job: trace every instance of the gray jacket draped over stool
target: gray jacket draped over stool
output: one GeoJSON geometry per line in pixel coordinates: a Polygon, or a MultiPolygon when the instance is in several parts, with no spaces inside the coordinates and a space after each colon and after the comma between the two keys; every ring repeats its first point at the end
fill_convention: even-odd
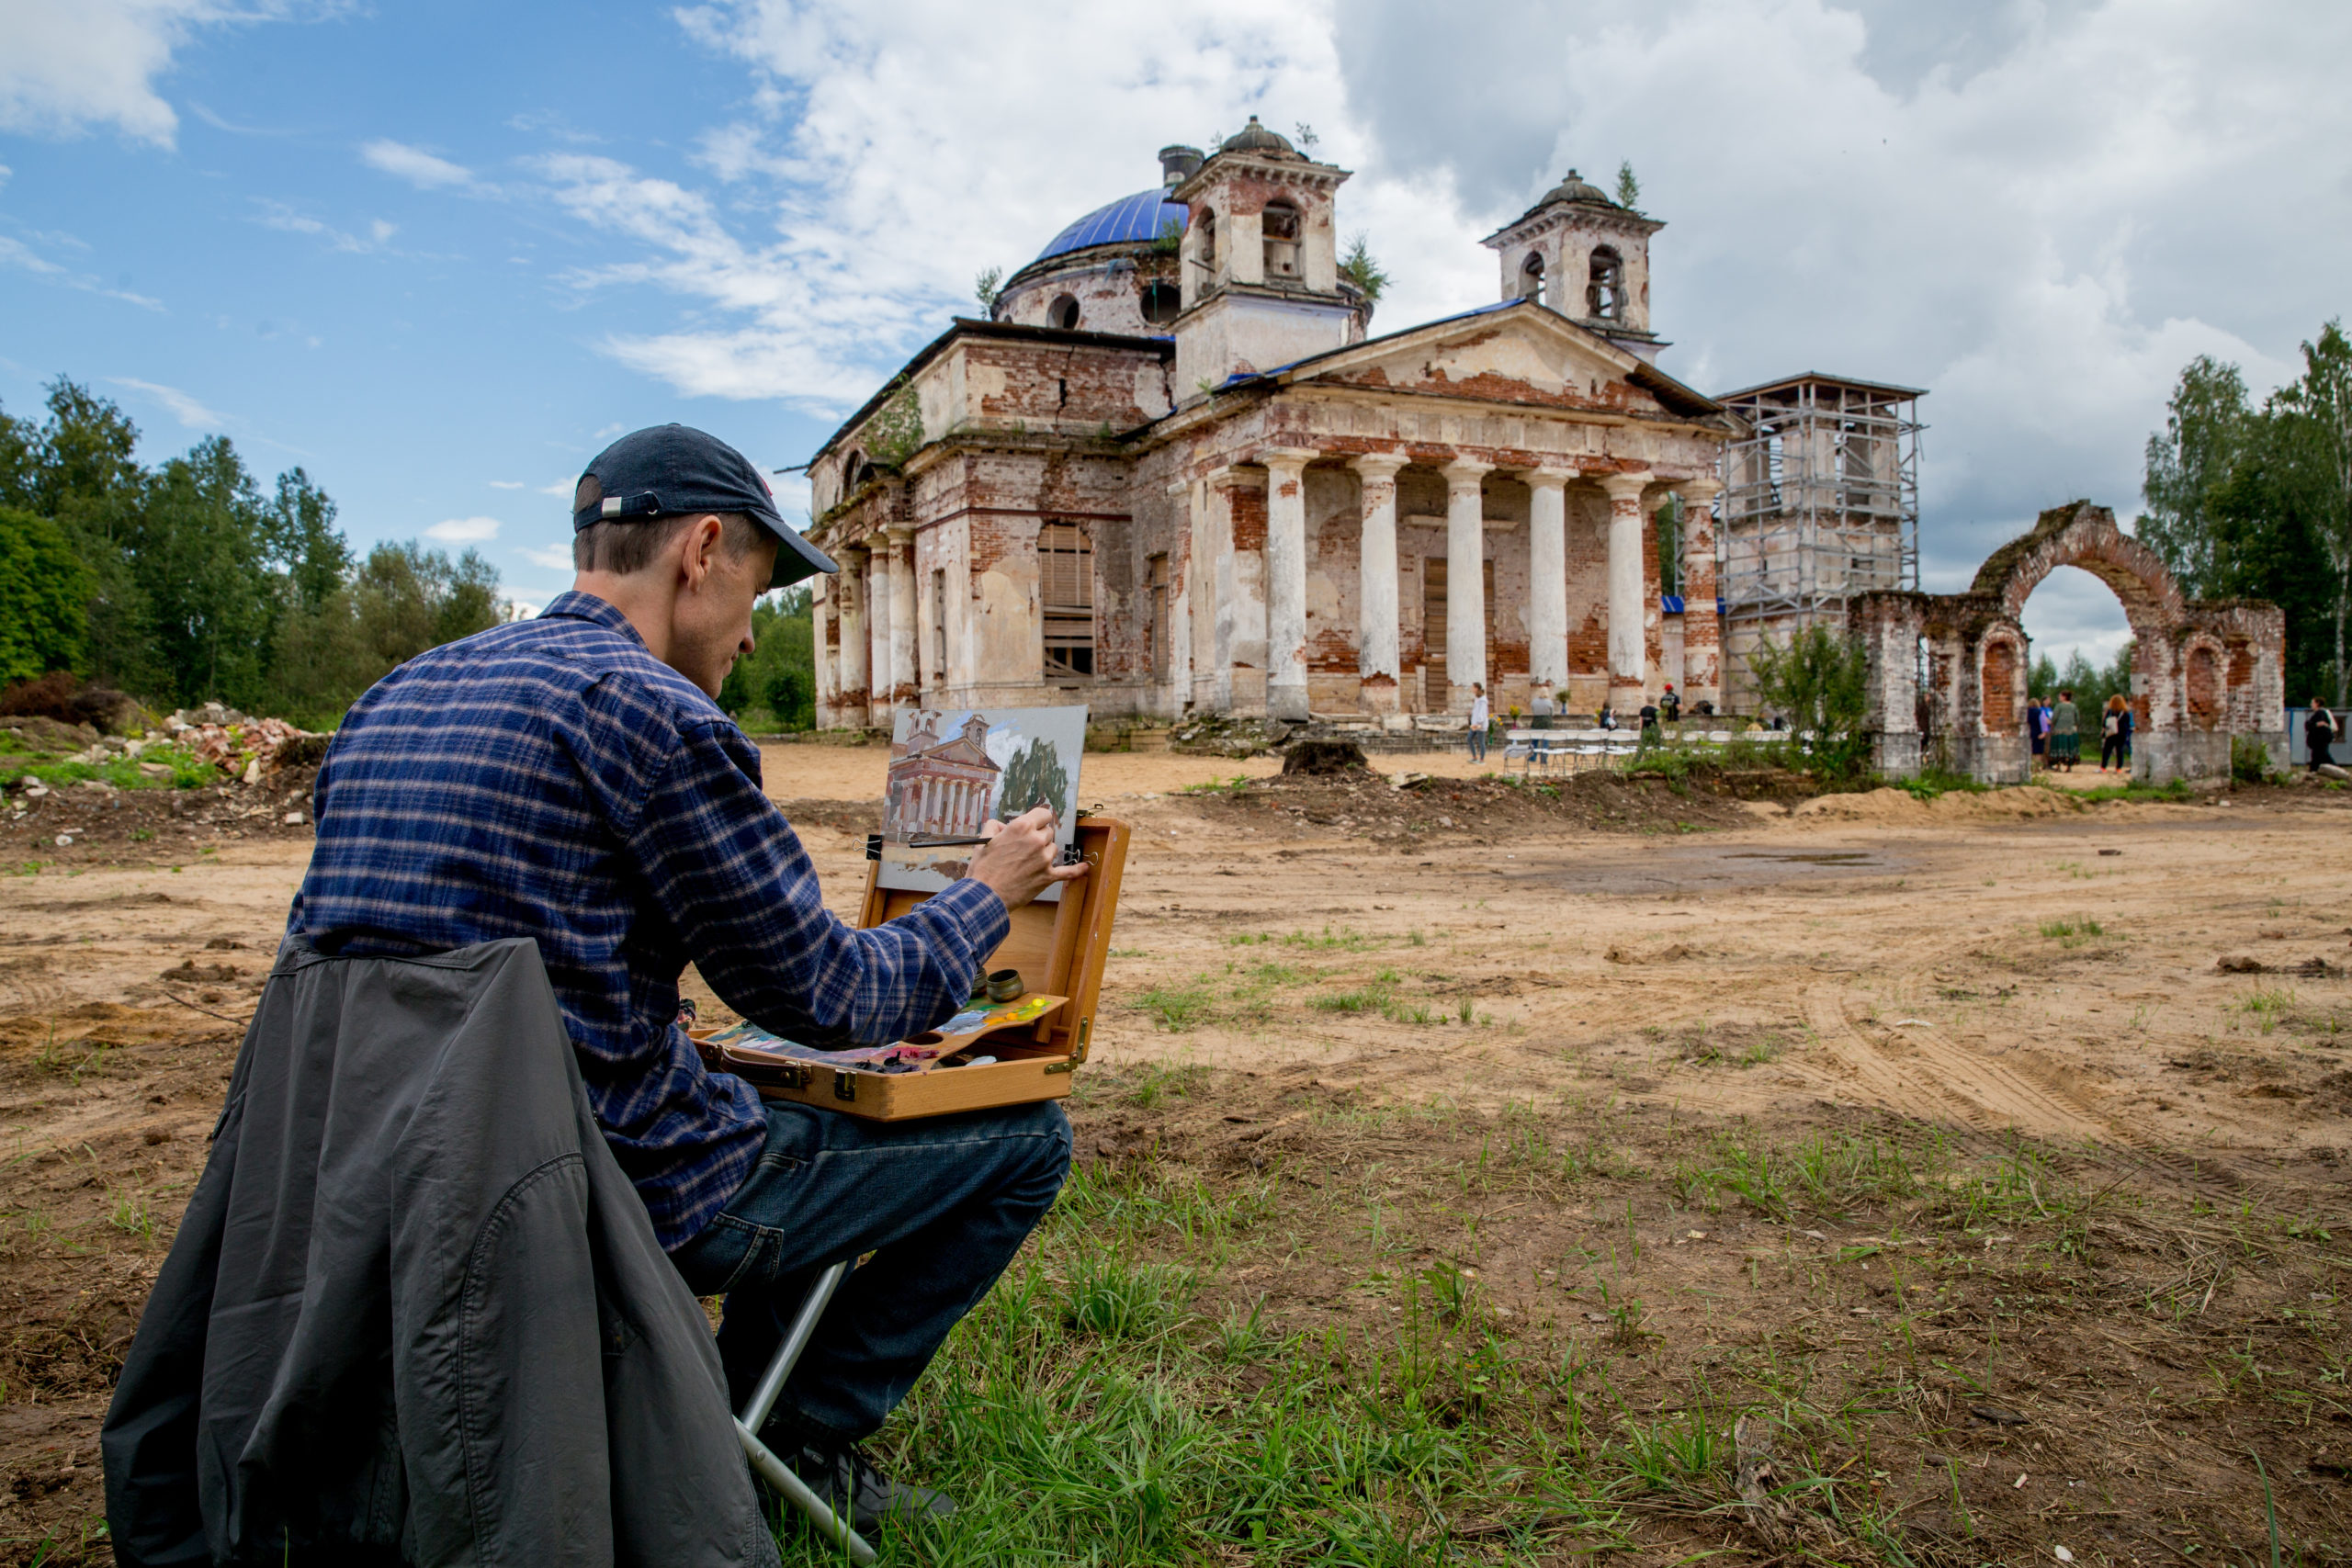
{"type": "Polygon", "coordinates": [[[243,1563],[774,1564],[776,1560],[733,1428],[721,1367],[706,1316],[659,1246],[643,1206],[593,1121],[560,1012],[534,942],[510,940],[417,958],[331,958],[292,941],[280,953],[238,1058],[209,1157],[143,1314],[101,1434],[111,1544],[123,1564],[243,1563]]]}

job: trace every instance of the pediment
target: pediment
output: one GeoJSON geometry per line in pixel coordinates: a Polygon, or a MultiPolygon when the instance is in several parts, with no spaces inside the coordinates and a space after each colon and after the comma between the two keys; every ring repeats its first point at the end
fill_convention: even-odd
{"type": "Polygon", "coordinates": [[[1690,414],[1713,412],[1715,405],[1615,344],[1539,305],[1522,302],[1433,323],[1336,351],[1294,367],[1283,378],[1293,384],[1322,384],[1471,398],[1487,401],[1601,409],[1616,412],[1690,414]]]}

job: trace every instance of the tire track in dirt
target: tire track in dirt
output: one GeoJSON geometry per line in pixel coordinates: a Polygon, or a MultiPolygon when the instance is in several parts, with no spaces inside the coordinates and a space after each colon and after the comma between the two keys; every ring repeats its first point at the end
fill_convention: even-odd
{"type": "Polygon", "coordinates": [[[1954,1114],[1975,1134],[1989,1137],[2011,1127],[2043,1136],[2095,1136],[2105,1130],[2105,1123],[2058,1100],[2008,1068],[1973,1055],[1930,1028],[1914,1024],[1902,1029],[1898,1037],[1905,1049],[1899,1053],[1872,1038],[1849,1018],[1841,987],[1818,985],[1806,993],[1806,1017],[1816,1036],[1842,1066],[1887,1109],[1924,1120],[1950,1120],[1954,1114]]]}
{"type": "Polygon", "coordinates": [[[2211,1156],[2188,1156],[2102,1111],[2096,1099],[2029,1064],[2011,1066],[1990,1062],[1941,1035],[1932,1025],[1907,1025],[1899,1036],[1910,1051],[1907,1056],[1891,1053],[1849,1017],[1841,991],[1825,985],[1807,992],[1807,1017],[1815,1032],[1853,1078],[1875,1091],[1884,1108],[1924,1120],[1940,1120],[1955,1109],[1973,1134],[1985,1142],[2011,1127],[2038,1135],[2080,1138],[2100,1149],[2097,1163],[2119,1169],[2154,1170],[2184,1185],[2224,1196],[2243,1196],[2252,1183],[2211,1156]]]}

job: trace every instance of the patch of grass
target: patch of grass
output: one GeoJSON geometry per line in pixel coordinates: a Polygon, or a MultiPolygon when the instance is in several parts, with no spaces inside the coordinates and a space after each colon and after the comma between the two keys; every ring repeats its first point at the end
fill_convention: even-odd
{"type": "Polygon", "coordinates": [[[158,788],[197,788],[220,782],[225,774],[182,746],[156,745],[146,748],[138,759],[118,758],[98,764],[51,759],[40,753],[21,763],[11,758],[7,770],[19,778],[28,774],[54,790],[94,779],[123,790],[158,788]],[[153,777],[140,770],[142,763],[159,764],[172,770],[168,778],[153,777]]]}
{"type": "Polygon", "coordinates": [[[1204,795],[1213,794],[1239,795],[1251,781],[1249,774],[1238,774],[1227,780],[1220,780],[1215,777],[1202,783],[1182,786],[1177,793],[1191,795],[1204,795]]]}
{"type": "Polygon", "coordinates": [[[2254,1015],[2261,1033],[2272,1033],[2280,1023],[2293,1017],[2297,998],[2291,988],[2256,988],[2240,998],[2233,1005],[2237,1010],[2254,1015]]]}
{"type": "Polygon", "coordinates": [[[2072,920],[2051,919],[2041,921],[2038,928],[2041,937],[2058,942],[2061,946],[2070,949],[2104,937],[2108,934],[2100,920],[2086,917],[2079,917],[2072,920]]]}
{"type": "Polygon", "coordinates": [[[1888,781],[1923,803],[1930,803],[1945,794],[1953,793],[1981,794],[1989,792],[1990,787],[1968,775],[1939,765],[1928,765],[1914,777],[1901,780],[1888,781]]]}
{"type": "Polygon", "coordinates": [[[1154,1066],[1148,1068],[1141,1078],[1124,1091],[1120,1098],[1125,1104],[1140,1108],[1151,1108],[1167,1097],[1190,1098],[1209,1077],[1209,1069],[1198,1064],[1181,1064],[1172,1066],[1154,1066]]]}
{"type": "Polygon", "coordinates": [[[1159,987],[1145,991],[1138,997],[1136,1005],[1158,1019],[1162,1029],[1180,1032],[1194,1027],[1210,1017],[1212,1001],[1210,993],[1204,985],[1196,982],[1188,985],[1159,987]]]}
{"type": "Polygon", "coordinates": [[[1179,1323],[1194,1290],[1192,1271],[1165,1264],[1132,1263],[1112,1253],[1084,1252],[1074,1260],[1061,1303],[1064,1322],[1074,1330],[1113,1340],[1138,1338],[1167,1332],[1179,1323]]]}

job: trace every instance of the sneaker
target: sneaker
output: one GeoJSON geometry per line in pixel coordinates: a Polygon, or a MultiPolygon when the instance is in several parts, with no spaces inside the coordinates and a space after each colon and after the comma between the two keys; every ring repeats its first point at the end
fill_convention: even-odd
{"type": "Polygon", "coordinates": [[[852,1444],[836,1448],[807,1443],[794,1450],[777,1450],[786,1463],[837,1516],[845,1517],[860,1533],[870,1531],[885,1520],[912,1521],[944,1518],[956,1512],[956,1504],[943,1493],[888,1480],[852,1444]]]}

